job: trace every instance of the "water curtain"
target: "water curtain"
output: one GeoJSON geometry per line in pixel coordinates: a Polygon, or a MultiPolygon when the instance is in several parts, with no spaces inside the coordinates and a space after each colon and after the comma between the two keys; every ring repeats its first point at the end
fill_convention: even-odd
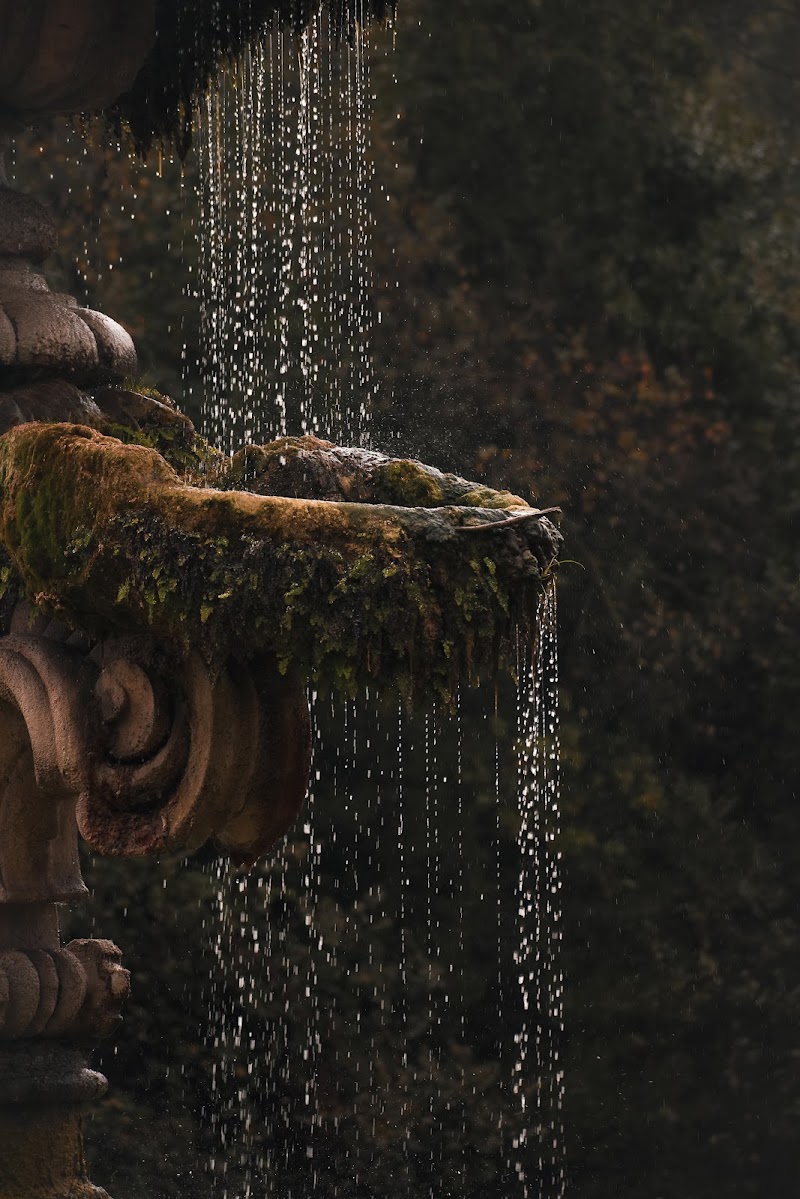
{"type": "MultiPolygon", "coordinates": [[[[362,445],[369,441],[370,402],[376,386],[370,351],[370,283],[369,38],[361,27],[344,55],[320,14],[297,40],[280,34],[263,42],[235,67],[223,69],[201,116],[204,214],[200,229],[206,335],[203,341],[207,433],[218,444],[237,446],[243,438],[307,432],[362,445]]],[[[533,644],[520,645],[517,660],[516,790],[519,826],[516,928],[498,932],[516,938],[516,983],[522,1015],[513,1048],[498,1047],[519,1118],[500,1130],[510,1187],[522,1194],[562,1195],[565,1184],[563,1120],[563,980],[561,972],[556,591],[554,578],[539,603],[533,644]]],[[[447,948],[439,942],[432,897],[441,890],[442,859],[454,850],[440,839],[440,807],[464,804],[459,765],[440,768],[437,758],[453,735],[439,736],[451,721],[461,722],[461,706],[428,714],[423,722],[425,811],[409,823],[403,814],[403,745],[413,739],[402,705],[399,730],[387,746],[386,712],[368,689],[326,718],[313,693],[315,760],[328,763],[329,791],[313,778],[301,843],[304,865],[296,868],[297,842],[284,850],[278,875],[298,888],[308,924],[307,977],[318,980],[334,957],[318,902],[327,839],[336,840],[337,830],[323,822],[324,836],[312,820],[316,801],[337,812],[359,805],[351,783],[336,780],[369,769],[366,747],[349,746],[348,726],[374,730],[374,741],[399,765],[384,802],[398,806],[397,845],[424,838],[426,863],[427,1015],[431,1036],[425,1081],[409,1061],[408,1012],[398,1036],[404,1047],[394,1085],[411,1113],[410,1088],[427,1088],[431,1171],[437,1136],[446,1136],[435,1093],[442,1050],[435,1045],[437,1025],[465,1040],[463,994],[442,980],[447,948]]],[[[228,1182],[230,1158],[237,1159],[248,1188],[271,1176],[276,1150],[259,1148],[258,1100],[249,1087],[231,1092],[222,1081],[243,1054],[243,995],[265,1006],[267,991],[292,995],[293,958],[273,946],[290,934],[268,926],[265,954],[271,965],[266,979],[252,954],[240,954],[241,941],[255,938],[273,899],[274,869],[259,892],[226,872],[219,875],[215,951],[221,970],[234,972],[234,984],[213,1008],[209,1043],[221,1050],[215,1122],[228,1130],[227,1154],[215,1154],[210,1168],[228,1182]]],[[[312,1003],[302,1061],[291,1064],[287,1044],[273,1044],[265,1053],[301,1079],[310,1116],[298,1133],[308,1151],[309,1186],[316,1171],[314,1143],[325,1136],[326,1112],[315,1082],[325,1020],[312,1003]]],[[[353,939],[351,967],[357,977],[369,969],[374,947],[358,919],[359,907],[375,896],[353,884],[337,912],[353,939]]],[[[406,870],[401,868],[394,897],[381,893],[380,913],[401,926],[397,950],[407,987],[406,870]]],[[[376,822],[371,808],[358,813],[347,859],[356,880],[376,822]]],[[[463,973],[463,846],[458,846],[459,916],[449,931],[462,946],[460,969],[463,973]]],[[[374,1186],[369,1151],[355,1148],[355,1182],[374,1186]]],[[[424,1178],[406,1145],[406,1182],[422,1194],[424,1178]]],[[[371,1104],[369,1081],[354,1081],[354,1104],[371,1104]]],[[[375,1121],[385,1118],[385,1105],[377,1104],[375,1121]]],[[[385,761],[371,773],[387,777],[385,761]]],[[[420,1135],[408,1124],[405,1141],[420,1135]]],[[[339,878],[326,884],[342,890],[339,878]]]]}

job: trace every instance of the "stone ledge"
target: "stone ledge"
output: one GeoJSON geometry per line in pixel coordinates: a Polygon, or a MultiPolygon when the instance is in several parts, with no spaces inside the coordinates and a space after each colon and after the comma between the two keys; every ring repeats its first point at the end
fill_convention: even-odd
{"type": "Polygon", "coordinates": [[[156,452],[73,425],[22,425],[0,438],[0,542],[31,600],[97,637],[116,632],[150,632],[177,646],[198,647],[210,664],[271,653],[284,671],[294,667],[321,683],[337,684],[350,691],[371,679],[410,696],[451,699],[458,687],[495,671],[518,626],[532,628],[539,597],[556,564],[561,535],[536,509],[510,509],[525,521],[507,521],[513,496],[494,508],[497,492],[481,496],[478,505],[425,507],[294,498],[189,485],[156,452]],[[465,526],[487,528],[478,536],[459,536],[465,526]]]}

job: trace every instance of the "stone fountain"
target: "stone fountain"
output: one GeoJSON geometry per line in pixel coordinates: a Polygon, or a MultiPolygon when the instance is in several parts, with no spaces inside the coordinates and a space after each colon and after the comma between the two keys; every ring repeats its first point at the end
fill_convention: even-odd
{"type": "MultiPolygon", "coordinates": [[[[102,939],[60,940],[58,909],[86,895],[78,859],[78,834],[99,854],[130,855],[197,848],[210,838],[243,867],[251,864],[286,832],[304,800],[311,752],[306,680],[312,678],[351,690],[372,678],[413,700],[452,696],[459,683],[495,669],[514,628],[530,625],[544,581],[555,565],[559,536],[544,514],[519,500],[424,466],[305,437],[242,450],[231,461],[207,445],[169,399],[137,393],[135,347],[120,324],[50,290],[40,266],[56,245],[54,222],[37,200],[10,190],[0,175],[0,1199],[82,1199],[106,1194],[87,1181],[80,1132],[82,1106],[104,1094],[106,1080],[88,1066],[92,1045],[116,1029],[130,982],[116,945],[102,939]]],[[[234,52],[270,20],[304,22],[312,5],[279,0],[243,5],[150,0],[109,4],[104,0],[0,0],[0,140],[43,114],[103,112],[141,147],[157,137],[186,138],[194,92],[205,85],[219,55],[234,52]],[[191,62],[181,22],[191,20],[191,62]]]]}

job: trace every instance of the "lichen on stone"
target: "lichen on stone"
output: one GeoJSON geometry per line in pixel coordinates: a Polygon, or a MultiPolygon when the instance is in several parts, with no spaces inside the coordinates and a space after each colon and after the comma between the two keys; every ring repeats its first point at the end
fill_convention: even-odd
{"type": "MultiPolygon", "coordinates": [[[[475,496],[475,486],[420,466],[374,456],[357,468],[358,454],[303,438],[247,451],[226,468],[216,459],[211,474],[218,486],[197,486],[194,465],[183,478],[154,448],[117,439],[80,425],[25,424],[0,437],[0,541],[8,567],[0,560],[0,586],[23,589],[30,600],[95,636],[122,631],[151,632],[178,644],[198,646],[210,663],[265,653],[275,654],[283,670],[295,665],[317,681],[353,691],[365,680],[375,680],[411,698],[434,695],[449,701],[458,686],[495,669],[516,627],[530,625],[545,578],[554,567],[560,536],[546,519],[530,519],[502,528],[505,512],[449,502],[453,494],[475,496]],[[274,487],[286,461],[322,455],[321,478],[330,468],[330,457],[340,464],[339,485],[370,499],[323,499],[305,496],[255,493],[242,485],[274,487]],[[463,535],[464,525],[487,525],[487,529],[463,535]]],[[[497,506],[519,509],[523,501],[509,496],[497,506]]]]}
{"type": "Polygon", "coordinates": [[[432,508],[448,505],[497,509],[524,509],[528,507],[525,500],[509,492],[493,490],[413,459],[393,458],[372,450],[338,446],[316,437],[307,435],[279,439],[265,446],[246,446],[222,465],[215,477],[216,485],[225,488],[243,487],[262,495],[279,495],[326,500],[432,508]]]}

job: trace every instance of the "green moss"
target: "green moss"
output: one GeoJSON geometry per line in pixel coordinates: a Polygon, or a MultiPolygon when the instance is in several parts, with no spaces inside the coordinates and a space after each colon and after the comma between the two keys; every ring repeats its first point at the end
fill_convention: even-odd
{"type": "Polygon", "coordinates": [[[459,495],[458,502],[461,506],[491,509],[509,509],[525,507],[524,501],[519,497],[507,491],[497,491],[487,487],[473,485],[470,489],[459,495]]]}
{"type": "Polygon", "coordinates": [[[109,438],[76,426],[28,424],[0,438],[0,540],[29,597],[97,636],[110,631],[151,630],[166,639],[200,647],[210,662],[263,653],[275,654],[283,670],[293,663],[316,680],[352,691],[362,680],[379,680],[406,695],[451,697],[458,685],[497,668],[503,642],[531,618],[559,536],[538,520],[482,535],[460,536],[457,531],[469,513],[459,507],[428,508],[291,499],[186,486],[155,450],[109,438]]]}
{"type": "Polygon", "coordinates": [[[19,573],[15,568],[10,557],[0,544],[0,635],[4,634],[9,627],[12,614],[19,601],[24,598],[25,591],[23,582],[19,573]]]}
{"type": "Polygon", "coordinates": [[[101,389],[94,398],[105,416],[95,425],[100,431],[125,443],[154,449],[181,475],[198,479],[205,477],[227,459],[197,433],[191,421],[177,409],[172,400],[155,389],[128,379],[121,387],[101,389]]]}
{"type": "Polygon", "coordinates": [[[157,451],[177,473],[201,480],[217,467],[223,456],[203,438],[194,432],[188,437],[178,428],[167,426],[158,426],[136,429],[112,420],[105,420],[99,431],[126,444],[140,446],[157,451]]]}
{"type": "Polygon", "coordinates": [[[391,460],[376,473],[376,501],[407,506],[436,507],[445,502],[444,492],[440,483],[418,463],[411,460],[391,460]]]}
{"type": "Polygon", "coordinates": [[[375,452],[342,448],[312,436],[282,438],[265,446],[247,446],[222,465],[215,476],[215,485],[228,489],[243,487],[261,494],[278,494],[332,500],[352,500],[363,503],[432,508],[451,505],[493,509],[519,509],[527,506],[523,499],[506,491],[496,491],[411,459],[390,458],[375,452]]]}

